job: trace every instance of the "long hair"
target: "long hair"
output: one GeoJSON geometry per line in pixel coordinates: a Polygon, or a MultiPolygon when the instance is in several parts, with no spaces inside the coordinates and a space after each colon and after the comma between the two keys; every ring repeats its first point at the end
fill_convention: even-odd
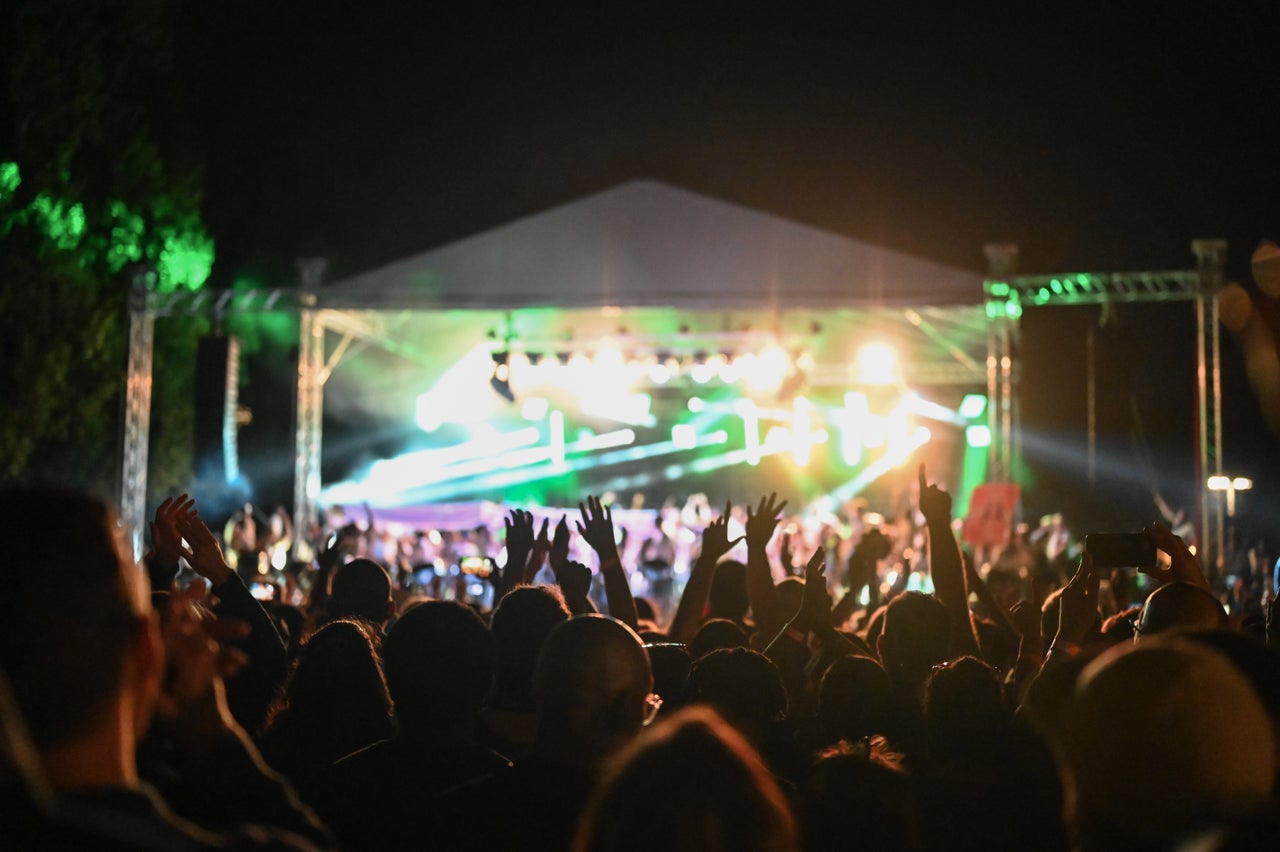
{"type": "Polygon", "coordinates": [[[326,624],[305,642],[291,668],[283,689],[268,711],[262,738],[264,755],[274,767],[288,775],[321,768],[358,749],[393,735],[392,704],[371,629],[360,621],[343,619],[326,624]]]}

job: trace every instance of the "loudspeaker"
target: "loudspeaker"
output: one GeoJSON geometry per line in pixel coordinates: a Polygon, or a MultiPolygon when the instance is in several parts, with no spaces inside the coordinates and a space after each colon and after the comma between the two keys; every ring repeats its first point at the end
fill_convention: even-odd
{"type": "Polygon", "coordinates": [[[238,404],[239,344],[234,336],[213,336],[202,338],[198,343],[196,371],[194,441],[196,471],[200,479],[231,483],[239,478],[236,415],[238,404]]]}

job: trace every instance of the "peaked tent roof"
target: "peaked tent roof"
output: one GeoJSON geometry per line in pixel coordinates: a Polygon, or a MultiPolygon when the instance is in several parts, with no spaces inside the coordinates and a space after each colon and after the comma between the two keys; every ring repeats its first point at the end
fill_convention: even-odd
{"type": "Polygon", "coordinates": [[[972,272],[930,262],[651,180],[640,179],[324,287],[326,302],[339,295],[364,308],[511,309],[533,306],[575,308],[664,306],[727,309],[974,305],[982,300],[982,277],[972,272]]]}

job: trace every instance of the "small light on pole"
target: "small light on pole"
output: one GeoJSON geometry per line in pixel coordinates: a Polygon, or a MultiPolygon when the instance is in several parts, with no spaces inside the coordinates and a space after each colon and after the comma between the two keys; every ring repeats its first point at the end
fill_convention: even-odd
{"type": "Polygon", "coordinates": [[[1216,475],[1208,477],[1207,484],[1208,488],[1213,491],[1225,492],[1226,498],[1226,509],[1228,517],[1234,516],[1235,510],[1235,498],[1236,492],[1250,490],[1253,485],[1252,480],[1246,477],[1230,477],[1223,475],[1216,475]]]}

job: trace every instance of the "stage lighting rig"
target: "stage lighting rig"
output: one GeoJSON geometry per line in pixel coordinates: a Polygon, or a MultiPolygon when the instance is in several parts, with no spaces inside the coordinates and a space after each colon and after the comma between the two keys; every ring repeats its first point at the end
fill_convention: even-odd
{"type": "Polygon", "coordinates": [[[506,351],[499,351],[492,354],[494,364],[493,373],[490,379],[490,385],[497,394],[511,403],[515,403],[515,396],[511,386],[509,361],[510,353],[506,351]]]}

